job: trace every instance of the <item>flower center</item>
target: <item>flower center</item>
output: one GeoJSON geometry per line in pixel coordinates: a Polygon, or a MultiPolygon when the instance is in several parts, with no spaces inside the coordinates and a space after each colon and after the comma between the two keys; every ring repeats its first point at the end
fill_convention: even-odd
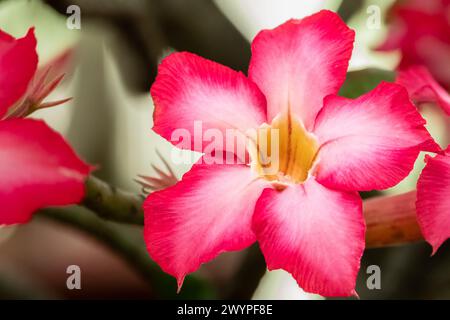
{"type": "Polygon", "coordinates": [[[307,132],[302,123],[292,114],[287,113],[276,116],[270,125],[265,124],[259,128],[258,127],[254,147],[249,149],[252,160],[252,167],[259,176],[270,181],[285,183],[302,183],[308,178],[308,174],[314,163],[318,149],[318,143],[314,136],[307,132]]]}

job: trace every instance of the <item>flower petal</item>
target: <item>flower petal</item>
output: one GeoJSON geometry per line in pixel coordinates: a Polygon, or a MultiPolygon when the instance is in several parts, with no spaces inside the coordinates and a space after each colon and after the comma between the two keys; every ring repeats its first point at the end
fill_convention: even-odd
{"type": "Polygon", "coordinates": [[[346,296],[354,294],[356,278],[365,244],[364,239],[365,227],[362,215],[362,201],[356,192],[349,193],[332,190],[321,185],[313,178],[309,178],[304,184],[291,186],[280,192],[272,189],[265,189],[257,203],[253,220],[253,228],[267,263],[269,270],[283,269],[291,273],[304,290],[326,296],[346,296]]]}
{"type": "Polygon", "coordinates": [[[0,175],[1,179],[0,188],[0,224],[11,224],[27,222],[31,217],[32,213],[38,209],[49,206],[74,204],[80,201],[84,195],[84,180],[92,168],[80,160],[71,148],[60,135],[51,129],[43,121],[28,119],[13,119],[0,121],[0,175]]]}
{"type": "Polygon", "coordinates": [[[257,127],[266,121],[266,111],[265,98],[256,86],[241,73],[219,64],[190,53],[184,52],[182,53],[174,53],[164,59],[159,67],[157,78],[151,89],[151,94],[155,103],[154,122],[153,130],[174,144],[179,140],[173,135],[181,130],[187,130],[192,138],[187,146],[183,140],[181,147],[201,152],[203,148],[202,142],[203,134],[206,129],[219,130],[225,138],[225,129],[235,129],[244,134],[248,129],[257,127]],[[196,130],[193,122],[197,122],[201,128],[196,130]],[[200,141],[200,145],[195,144],[194,140],[200,141]]]}
{"type": "Polygon", "coordinates": [[[289,108],[299,116],[307,129],[311,128],[317,113],[322,108],[324,97],[330,94],[336,94],[344,81],[352,51],[354,38],[354,31],[348,28],[336,13],[325,10],[300,20],[291,20],[274,29],[261,31],[252,42],[252,56],[249,69],[249,78],[257,84],[267,98],[267,112],[269,122],[279,113],[289,108]]]}
{"type": "Polygon", "coordinates": [[[38,61],[38,57],[36,51],[36,40],[33,27],[31,28],[25,37],[16,40],[12,37],[4,32],[0,31],[0,118],[4,116],[7,112],[9,107],[19,99],[26,91],[29,83],[36,72],[38,61]]]}
{"type": "Polygon", "coordinates": [[[433,255],[445,240],[450,238],[450,155],[448,148],[446,155],[437,155],[435,158],[427,157],[427,163],[419,178],[417,186],[417,202],[416,202],[418,222],[425,239],[433,246],[433,255]]]}
{"type": "Polygon", "coordinates": [[[438,151],[439,147],[433,140],[424,127],[425,121],[412,104],[405,89],[399,85],[383,82],[370,92],[356,99],[348,99],[335,96],[330,96],[325,99],[325,105],[317,117],[314,132],[318,138],[321,146],[318,156],[318,163],[316,172],[317,180],[328,187],[346,190],[362,190],[383,189],[394,186],[409,174],[420,151],[438,151]]]}
{"type": "Polygon", "coordinates": [[[398,68],[402,69],[420,64],[427,66],[434,78],[449,89],[450,87],[450,76],[447,71],[450,67],[450,44],[449,39],[450,21],[447,14],[450,8],[450,2],[438,0],[434,1],[397,1],[390,11],[390,23],[387,41],[378,48],[380,50],[391,50],[400,49],[401,53],[401,60],[398,68]]]}
{"type": "Polygon", "coordinates": [[[144,234],[149,254],[161,267],[164,271],[176,277],[179,289],[186,275],[198,269],[201,264],[209,261],[222,252],[244,249],[255,241],[255,237],[251,229],[251,219],[256,202],[266,184],[263,180],[256,179],[247,165],[214,165],[196,164],[176,185],[164,190],[155,192],[149,195],[144,204],[145,218],[145,225],[144,234]]]}
{"type": "Polygon", "coordinates": [[[415,66],[403,70],[399,70],[396,82],[404,86],[407,90],[412,100],[417,104],[424,103],[436,103],[450,116],[450,96],[436,81],[425,66],[415,66]]]}

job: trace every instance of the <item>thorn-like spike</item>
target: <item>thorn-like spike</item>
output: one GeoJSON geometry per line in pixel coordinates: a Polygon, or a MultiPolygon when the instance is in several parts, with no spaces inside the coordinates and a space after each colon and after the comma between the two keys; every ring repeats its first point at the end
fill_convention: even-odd
{"type": "Polygon", "coordinates": [[[170,176],[166,173],[153,164],[151,166],[161,178],[169,178],[170,176]]]}
{"type": "Polygon", "coordinates": [[[52,67],[49,67],[45,69],[40,76],[36,81],[34,85],[33,92],[37,93],[38,92],[39,92],[44,88],[46,80],[50,72],[51,68],[52,67]]]}
{"type": "Polygon", "coordinates": [[[63,104],[69,101],[73,100],[73,98],[72,97],[64,99],[48,102],[43,103],[38,106],[37,109],[42,109],[52,107],[63,104]]]}
{"type": "Polygon", "coordinates": [[[175,177],[176,176],[171,167],[167,161],[162,155],[159,150],[159,149],[155,148],[157,149],[155,151],[158,156],[165,166],[168,171],[169,171],[171,176],[175,177]]]}
{"type": "Polygon", "coordinates": [[[36,101],[41,101],[51,93],[60,83],[64,77],[66,75],[62,74],[54,79],[41,90],[40,90],[37,92],[35,92],[36,96],[34,99],[36,101]]]}

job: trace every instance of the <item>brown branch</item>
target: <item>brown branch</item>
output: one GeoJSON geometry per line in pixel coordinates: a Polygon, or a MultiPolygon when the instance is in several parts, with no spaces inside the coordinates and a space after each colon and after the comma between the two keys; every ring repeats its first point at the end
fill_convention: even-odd
{"type": "Polygon", "coordinates": [[[365,200],[363,206],[364,215],[367,227],[366,238],[366,247],[370,248],[388,246],[414,242],[418,241],[423,239],[420,229],[417,223],[415,206],[416,196],[416,190],[399,195],[391,196],[382,196],[365,200]]]}

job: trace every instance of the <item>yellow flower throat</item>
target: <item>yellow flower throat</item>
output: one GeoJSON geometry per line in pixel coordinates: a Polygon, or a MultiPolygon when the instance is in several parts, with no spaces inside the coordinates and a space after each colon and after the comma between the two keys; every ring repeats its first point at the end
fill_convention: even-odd
{"type": "Polygon", "coordinates": [[[259,176],[270,181],[274,181],[296,183],[303,183],[308,177],[309,171],[313,166],[318,150],[318,143],[314,136],[307,132],[302,123],[293,115],[289,113],[284,113],[275,117],[270,125],[265,124],[257,129],[256,142],[250,150],[253,168],[259,176]]]}

